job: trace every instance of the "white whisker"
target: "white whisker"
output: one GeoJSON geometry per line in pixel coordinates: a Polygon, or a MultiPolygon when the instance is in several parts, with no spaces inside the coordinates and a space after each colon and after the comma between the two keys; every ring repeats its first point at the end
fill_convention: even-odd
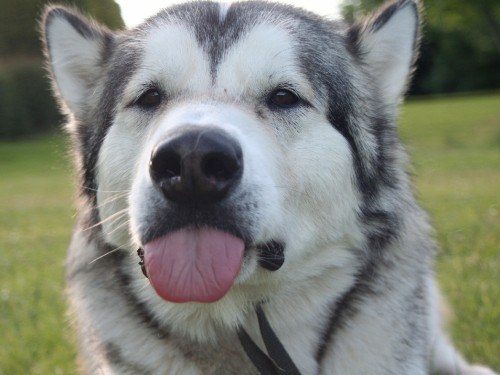
{"type": "Polygon", "coordinates": [[[84,229],[85,231],[93,229],[101,225],[110,221],[111,221],[112,224],[120,220],[124,215],[125,217],[128,212],[128,208],[126,208],[119,211],[118,211],[104,219],[84,229]]]}
{"type": "Polygon", "coordinates": [[[99,202],[98,208],[100,208],[110,204],[120,199],[125,198],[128,196],[128,192],[121,192],[123,193],[118,193],[111,196],[101,202],[99,202]]]}
{"type": "Polygon", "coordinates": [[[126,221],[117,226],[112,230],[106,233],[109,235],[113,234],[116,231],[121,229],[125,227],[128,227],[129,223],[129,220],[126,220],[126,221]]]}
{"type": "Polygon", "coordinates": [[[86,186],[82,186],[83,189],[86,190],[96,192],[113,193],[123,193],[127,194],[130,192],[127,190],[115,190],[117,191],[111,190],[106,190],[91,188],[86,186]]]}
{"type": "Polygon", "coordinates": [[[117,247],[113,249],[98,257],[88,263],[90,265],[91,265],[107,256],[108,256],[120,250],[121,248],[122,247],[117,247]]]}

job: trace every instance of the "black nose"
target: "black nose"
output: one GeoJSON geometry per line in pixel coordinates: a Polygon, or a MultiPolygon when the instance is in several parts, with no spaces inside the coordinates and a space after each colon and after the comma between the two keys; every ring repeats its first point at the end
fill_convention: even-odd
{"type": "Polygon", "coordinates": [[[190,130],[174,137],[165,142],[160,144],[153,150],[150,162],[150,175],[154,183],[162,192],[167,199],[180,203],[192,202],[201,203],[213,203],[221,200],[226,197],[229,191],[240,181],[243,170],[242,152],[238,143],[221,129],[204,129],[190,130]]]}

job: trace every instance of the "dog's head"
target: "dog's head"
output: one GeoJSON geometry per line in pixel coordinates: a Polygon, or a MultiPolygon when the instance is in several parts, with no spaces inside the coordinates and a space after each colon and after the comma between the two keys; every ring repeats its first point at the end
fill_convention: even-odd
{"type": "Polygon", "coordinates": [[[146,271],[156,292],[166,300],[216,302],[232,289],[259,286],[255,299],[265,298],[268,291],[292,277],[303,281],[351,262],[355,252],[364,253],[371,246],[379,246],[390,237],[393,221],[382,192],[404,178],[400,170],[399,145],[394,127],[397,105],[405,91],[414,60],[419,28],[417,3],[408,0],[395,2],[362,23],[350,25],[328,21],[305,11],[270,3],[239,3],[228,6],[208,2],[192,3],[166,9],[133,30],[113,33],[68,9],[49,7],[44,17],[44,33],[49,66],[59,98],[70,119],[67,126],[73,138],[82,189],[91,222],[110,244],[132,251],[143,247],[146,271]]]}

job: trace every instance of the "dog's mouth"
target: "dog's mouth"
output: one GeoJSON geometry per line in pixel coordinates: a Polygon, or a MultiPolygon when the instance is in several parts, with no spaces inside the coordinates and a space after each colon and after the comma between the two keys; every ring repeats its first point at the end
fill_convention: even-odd
{"type": "Polygon", "coordinates": [[[215,302],[224,296],[231,287],[239,272],[243,259],[245,244],[243,240],[230,234],[212,228],[190,229],[185,228],[158,238],[144,245],[144,265],[152,285],[158,295],[167,301],[176,302],[215,302]]]}
{"type": "MultiPolygon", "coordinates": [[[[138,253],[141,258],[140,264],[144,273],[149,279],[151,284],[158,295],[165,300],[176,303],[189,302],[198,302],[209,303],[218,301],[228,292],[238,275],[243,261],[246,245],[242,239],[231,234],[212,228],[183,228],[148,242],[138,253]]],[[[255,246],[259,252],[259,263],[262,267],[272,271],[278,270],[284,262],[284,245],[276,240],[255,246]]]]}

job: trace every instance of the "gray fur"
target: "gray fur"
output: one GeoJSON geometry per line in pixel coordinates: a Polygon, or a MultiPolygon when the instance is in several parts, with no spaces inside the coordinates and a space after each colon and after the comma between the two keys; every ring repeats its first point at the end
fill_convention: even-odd
{"type": "Polygon", "coordinates": [[[493,371],[468,365],[452,347],[441,328],[433,272],[434,247],[427,218],[415,200],[406,170],[407,156],[396,131],[397,106],[405,92],[417,55],[420,34],[419,1],[403,0],[391,2],[377,14],[354,25],[328,20],[297,8],[266,2],[240,2],[225,8],[213,2],[193,2],[163,10],[136,28],[114,33],[65,8],[49,7],[44,15],[43,32],[48,65],[61,106],[67,114],[81,196],[79,216],[67,259],[67,280],[71,314],[78,332],[82,370],[89,374],[256,374],[256,370],[243,352],[236,335],[241,326],[262,346],[253,309],[261,302],[270,322],[303,374],[427,374],[432,368],[444,374],[494,375],[493,371]],[[221,300],[206,305],[194,302],[177,305],[160,299],[141,274],[135,249],[183,227],[211,227],[238,236],[246,246],[240,277],[221,300]],[[242,181],[225,200],[211,205],[179,205],[168,201],[150,184],[147,159],[156,145],[192,125],[223,127],[241,143],[246,162],[242,181]],[[245,67],[257,71],[246,77],[232,52],[254,48],[255,54],[267,51],[267,39],[259,35],[260,30],[275,30],[278,36],[269,35],[270,43],[283,40],[289,48],[276,50],[261,68],[258,61],[245,67]],[[273,272],[259,267],[259,245],[276,240],[284,245],[285,264],[273,272]],[[384,46],[377,38],[400,43],[385,31],[393,29],[406,35],[400,53],[395,55],[397,73],[384,70],[384,46]],[[269,99],[277,88],[297,92],[299,102],[290,108],[273,105],[269,99]],[[154,87],[163,101],[153,109],[138,107],[139,95],[154,87]],[[181,79],[191,65],[205,74],[181,79]],[[172,70],[182,49],[188,50],[186,60],[172,70]],[[154,44],[159,34],[179,45],[154,44]],[[381,81],[382,73],[398,79],[393,83],[381,81]],[[324,139],[332,140],[331,149],[324,146],[324,139]],[[264,70],[279,63],[277,70],[264,70]],[[262,163],[261,154],[271,158],[262,163]],[[70,46],[80,42],[81,50],[70,46]]]}

